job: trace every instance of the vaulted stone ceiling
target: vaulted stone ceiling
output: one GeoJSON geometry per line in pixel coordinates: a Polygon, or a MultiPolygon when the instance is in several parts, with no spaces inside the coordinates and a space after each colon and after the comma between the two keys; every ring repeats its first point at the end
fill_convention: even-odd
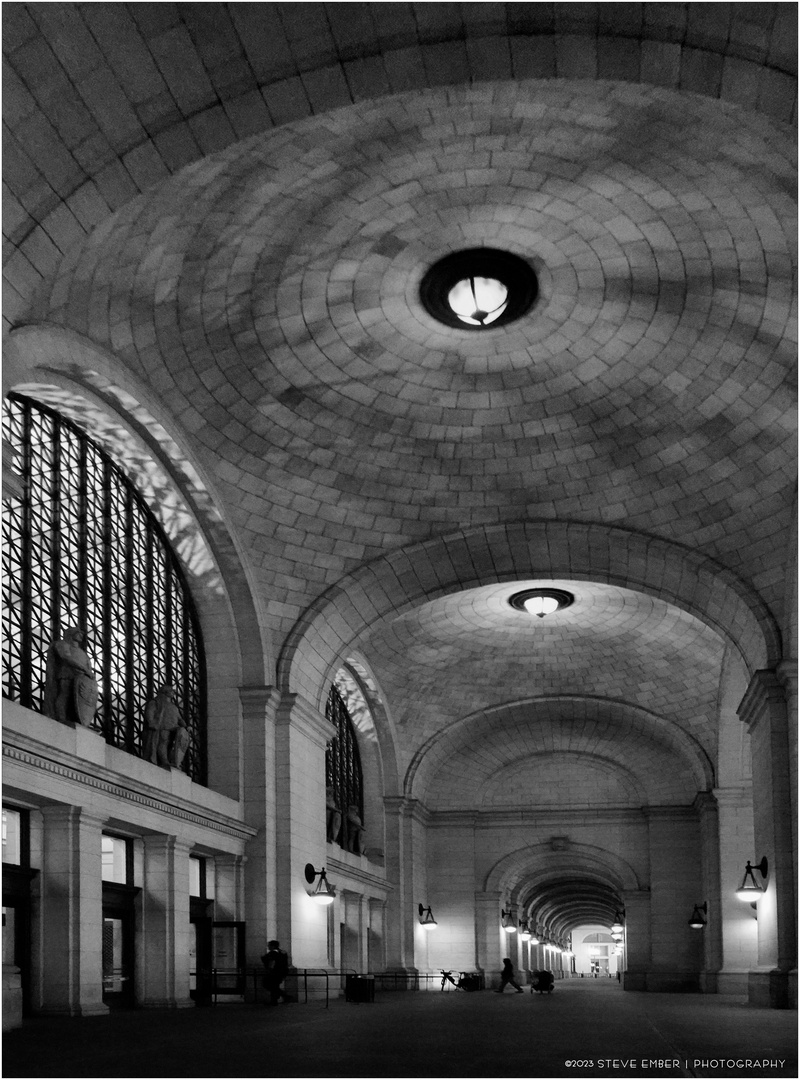
{"type": "MultiPolygon", "coordinates": [[[[290,50],[269,76],[236,60],[237,47],[253,64],[247,38],[198,30],[210,6],[236,25],[240,10],[255,5],[4,5],[11,13],[12,182],[24,214],[12,214],[19,321],[45,321],[83,334],[118,357],[175,419],[241,540],[265,604],[277,654],[300,615],[326,590],[368,561],[437,536],[529,520],[597,521],[691,547],[759,592],[779,622],[794,517],[794,108],[778,12],[748,36],[728,13],[703,24],[698,9],[711,5],[380,5],[390,11],[372,54],[352,33],[343,45],[337,8],[357,8],[360,21],[379,5],[302,5],[328,18],[329,35],[291,22],[286,9],[297,5],[256,5],[277,15],[290,50]],[[442,255],[464,247],[495,246],[526,256],[538,270],[541,297],[521,321],[477,335],[441,326],[420,305],[422,273],[442,255]],[[17,147],[32,157],[52,133],[39,133],[42,111],[66,140],[83,113],[55,80],[19,88],[50,41],[85,110],[102,67],[79,45],[90,30],[132,107],[112,132],[110,100],[85,116],[84,141],[67,148],[75,166],[22,197],[17,147]],[[613,37],[603,9],[639,9],[637,79],[666,69],[653,64],[653,42],[677,55],[684,80],[664,78],[665,87],[596,79],[613,37]],[[89,238],[60,218],[66,259],[53,258],[48,281],[18,261],[34,237],[33,222],[49,220],[61,199],[82,215],[89,238]],[[180,86],[166,50],[194,40],[210,85],[219,85],[230,135],[223,140],[208,111],[218,108],[197,67],[186,66],[180,86]],[[442,59],[441,77],[417,79],[413,89],[391,80],[403,56],[442,59]],[[557,61],[593,42],[594,67],[566,72],[578,79],[522,78],[557,73],[557,61]],[[565,36],[507,21],[539,18],[534,8],[594,24],[569,26],[565,36]],[[113,43],[114,26],[151,49],[138,74],[113,43]],[[690,85],[692,53],[718,57],[721,76],[714,82],[690,85]],[[527,69],[521,42],[555,48],[552,72],[527,69]],[[480,68],[478,41],[507,49],[509,70],[480,68]],[[737,63],[760,72],[749,99],[730,92],[737,63]],[[655,9],[691,9],[693,20],[654,30],[655,9]],[[455,55],[495,77],[468,87],[455,55]],[[369,93],[354,93],[356,73],[372,71],[369,93]],[[378,56],[388,82],[378,82],[367,55],[378,56]],[[397,10],[412,10],[416,22],[401,28],[397,10]],[[169,124],[168,100],[185,102],[169,124]],[[151,115],[152,139],[138,132],[151,115]],[[456,34],[451,8],[464,12],[456,34]]],[[[724,647],[716,633],[670,603],[612,585],[562,580],[577,595],[557,623],[532,626],[505,604],[512,584],[468,591],[424,604],[391,623],[368,625],[348,643],[374,666],[407,765],[427,737],[476,712],[542,696],[596,697],[675,724],[713,760],[715,705],[724,647]]],[[[654,732],[642,735],[655,763],[670,760],[654,732]]],[[[603,763],[622,751],[612,738],[600,755],[603,763]]],[[[643,765],[637,782],[657,794],[643,765]]],[[[680,783],[664,800],[686,801],[680,783]]]]}

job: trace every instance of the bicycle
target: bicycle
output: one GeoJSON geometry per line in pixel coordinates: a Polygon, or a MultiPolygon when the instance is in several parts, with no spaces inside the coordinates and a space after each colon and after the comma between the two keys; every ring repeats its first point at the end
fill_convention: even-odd
{"type": "Polygon", "coordinates": [[[442,974],[441,989],[443,992],[448,981],[456,988],[467,992],[471,992],[479,989],[479,976],[465,972],[460,972],[457,982],[453,977],[453,972],[440,969],[442,974]]]}

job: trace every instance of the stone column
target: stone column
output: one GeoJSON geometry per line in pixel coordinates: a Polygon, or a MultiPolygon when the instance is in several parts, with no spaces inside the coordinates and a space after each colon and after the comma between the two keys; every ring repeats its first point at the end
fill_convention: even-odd
{"type": "Polygon", "coordinates": [[[645,890],[628,891],[623,894],[625,913],[625,953],[626,967],[623,977],[623,988],[627,990],[646,990],[652,960],[651,947],[651,900],[650,889],[645,890]]]}
{"type": "Polygon", "coordinates": [[[700,987],[699,973],[702,966],[702,942],[687,925],[695,903],[701,899],[702,885],[700,869],[701,855],[696,811],[678,807],[649,808],[647,812],[650,852],[650,973],[647,981],[648,989],[658,991],[697,991],[700,987]]]}
{"type": "Polygon", "coordinates": [[[244,870],[246,863],[246,857],[237,855],[218,855],[213,859],[215,886],[214,902],[215,920],[220,921],[241,921],[245,915],[244,899],[244,870]]]}
{"type": "Polygon", "coordinates": [[[475,929],[476,951],[476,970],[485,974],[486,988],[499,985],[499,972],[502,967],[502,959],[505,954],[501,953],[500,929],[502,901],[502,894],[497,891],[475,893],[475,929]]]}
{"type": "Polygon", "coordinates": [[[422,901],[414,897],[427,895],[427,890],[423,888],[424,864],[424,849],[421,845],[420,831],[424,822],[424,811],[416,800],[403,797],[386,797],[384,801],[386,829],[386,876],[393,889],[387,901],[387,971],[413,972],[417,970],[415,956],[415,934],[418,921],[418,904],[422,901]]]}
{"type": "Polygon", "coordinates": [[[740,719],[747,724],[751,740],[755,849],[750,862],[758,862],[764,857],[768,858],[769,872],[765,891],[758,903],[758,931],[759,953],[758,969],[749,974],[749,997],[752,1004],[788,1008],[792,995],[792,985],[796,989],[795,870],[793,851],[789,719],[785,686],[774,671],[763,670],[755,673],[739,708],[740,719]]]}
{"type": "MultiPolygon", "coordinates": [[[[795,871],[798,867],[798,840],[797,833],[798,811],[797,801],[798,787],[798,666],[796,660],[785,660],[778,665],[776,673],[785,693],[788,714],[789,770],[791,805],[789,820],[792,832],[792,848],[795,871]]],[[[796,999],[792,1007],[798,1006],[796,999]]]]}
{"type": "Polygon", "coordinates": [[[103,1014],[109,1010],[102,1000],[102,896],[101,859],[103,819],[87,813],[81,807],[58,805],[42,807],[44,829],[43,838],[40,908],[41,969],[42,973],[40,1009],[42,1013],[81,1016],[103,1014]]]}
{"type": "Polygon", "coordinates": [[[703,953],[702,969],[700,975],[700,986],[704,993],[716,993],[718,974],[722,965],[722,944],[723,926],[721,910],[720,881],[720,827],[717,801],[712,793],[703,792],[696,797],[695,806],[699,814],[701,839],[701,886],[695,903],[708,906],[705,929],[693,931],[698,937],[703,953]]]}
{"type": "Polygon", "coordinates": [[[187,1007],[192,1004],[189,993],[190,947],[191,939],[189,886],[189,859],[190,845],[170,835],[151,834],[144,836],[144,883],[142,893],[142,924],[137,951],[137,980],[139,1004],[145,1007],[187,1007]]]}
{"type": "Polygon", "coordinates": [[[343,945],[346,951],[342,958],[342,966],[347,969],[354,969],[354,973],[361,974],[366,971],[366,940],[365,899],[363,895],[352,890],[343,890],[339,893],[343,902],[343,921],[345,929],[345,938],[343,945]]]}
{"type": "Polygon", "coordinates": [[[736,890],[741,882],[746,861],[752,859],[754,848],[752,786],[748,783],[713,790],[718,810],[718,860],[719,900],[715,906],[709,897],[708,925],[703,934],[713,930],[715,921],[719,921],[721,932],[722,963],[717,977],[717,992],[723,994],[748,994],[749,972],[758,965],[758,928],[753,910],[736,897],[736,890]]]}
{"type": "Polygon", "coordinates": [[[277,806],[277,938],[289,944],[292,963],[299,968],[325,967],[327,962],[327,913],[324,906],[315,903],[308,897],[313,886],[305,881],[304,868],[310,862],[318,872],[325,866],[326,847],[325,753],[328,742],[336,735],[333,726],[324,715],[296,695],[285,695],[279,702],[276,715],[276,758],[275,783],[277,806]]]}
{"type": "Polygon", "coordinates": [[[368,970],[374,973],[383,971],[386,965],[385,946],[385,927],[386,901],[370,898],[368,903],[369,909],[368,948],[367,956],[368,970]]]}
{"type": "Polygon", "coordinates": [[[276,786],[274,780],[276,772],[275,727],[279,693],[271,686],[241,688],[240,693],[243,722],[243,741],[245,749],[243,765],[243,782],[245,823],[258,831],[246,846],[247,858],[244,867],[247,965],[260,968],[260,958],[266,950],[268,940],[277,937],[277,893],[276,786]]]}

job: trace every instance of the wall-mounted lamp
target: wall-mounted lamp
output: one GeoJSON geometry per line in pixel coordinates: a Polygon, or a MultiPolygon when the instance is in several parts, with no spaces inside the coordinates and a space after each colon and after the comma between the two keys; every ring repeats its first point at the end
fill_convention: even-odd
{"type": "Polygon", "coordinates": [[[520,939],[524,941],[530,941],[532,936],[527,920],[520,920],[519,931],[520,939]]]}
{"type": "Polygon", "coordinates": [[[432,910],[429,905],[426,909],[421,902],[418,906],[420,924],[426,931],[436,928],[438,924],[432,914],[432,910]]]}
{"type": "Polygon", "coordinates": [[[617,910],[615,914],[614,922],[612,923],[611,928],[612,936],[617,933],[621,935],[624,930],[624,911],[617,910]]]}
{"type": "Polygon", "coordinates": [[[701,905],[695,904],[692,914],[688,922],[689,926],[694,929],[704,929],[707,924],[706,916],[708,911],[708,906],[706,901],[701,905]]]}
{"type": "Polygon", "coordinates": [[[501,922],[502,928],[508,935],[516,932],[517,928],[512,915],[510,911],[501,910],[501,922]]]}
{"type": "Polygon", "coordinates": [[[758,870],[763,880],[766,879],[768,872],[768,861],[765,856],[758,864],[752,865],[748,859],[742,883],[736,893],[737,897],[742,901],[751,902],[757,901],[764,892],[764,888],[756,882],[753,871],[758,870]]]}
{"type": "Polygon", "coordinates": [[[320,878],[312,893],[309,894],[312,900],[322,905],[327,905],[333,903],[336,892],[335,886],[328,882],[326,875],[326,871],[324,867],[317,872],[311,863],[307,863],[304,872],[305,879],[308,884],[313,884],[316,877],[320,878]]]}
{"type": "Polygon", "coordinates": [[[530,944],[535,946],[540,944],[540,939],[536,931],[531,931],[530,944]]]}

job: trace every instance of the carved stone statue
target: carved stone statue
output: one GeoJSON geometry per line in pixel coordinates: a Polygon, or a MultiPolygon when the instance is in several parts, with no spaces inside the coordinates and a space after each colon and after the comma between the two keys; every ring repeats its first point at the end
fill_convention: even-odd
{"type": "Polygon", "coordinates": [[[61,722],[90,727],[97,709],[98,687],[88,655],[85,650],[86,636],[79,627],[69,627],[62,638],[55,641],[49,646],[46,673],[44,708],[45,714],[61,722]]]}
{"type": "Polygon", "coordinates": [[[181,755],[181,763],[188,744],[188,732],[173,699],[174,688],[169,684],[163,684],[158,690],[155,698],[146,704],[144,714],[146,730],[143,751],[143,757],[155,764],[168,768],[175,760],[175,748],[178,742],[177,733],[181,730],[185,731],[185,737],[180,737],[183,748],[181,755]]]}
{"type": "Polygon", "coordinates": [[[182,768],[184,758],[188,749],[191,739],[188,729],[184,720],[181,716],[179,719],[179,726],[175,731],[170,757],[171,764],[178,769],[182,768]]]}
{"type": "Polygon", "coordinates": [[[338,842],[342,821],[342,815],[336,804],[332,786],[326,786],[326,833],[328,842],[338,842]]]}
{"type": "Polygon", "coordinates": [[[364,841],[365,835],[365,831],[356,805],[350,804],[348,808],[346,821],[347,849],[352,852],[358,854],[364,854],[365,848],[364,841]]]}

